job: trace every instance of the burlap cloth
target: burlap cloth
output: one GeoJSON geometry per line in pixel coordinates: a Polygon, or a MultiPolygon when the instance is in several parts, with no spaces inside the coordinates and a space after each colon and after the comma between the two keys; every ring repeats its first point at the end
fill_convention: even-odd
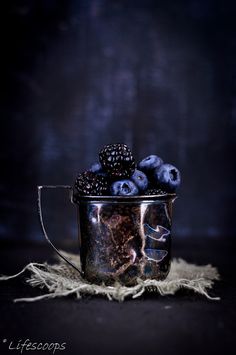
{"type": "MultiPolygon", "coordinates": [[[[47,289],[48,293],[32,298],[19,298],[14,300],[14,302],[24,301],[28,302],[65,296],[74,295],[78,300],[84,295],[101,295],[105,296],[110,300],[124,301],[128,297],[132,299],[139,297],[145,292],[154,292],[162,296],[175,294],[180,289],[186,289],[191,290],[212,300],[218,300],[221,298],[210,296],[207,290],[212,288],[214,281],[219,279],[219,274],[216,268],[210,265],[199,266],[187,262],[182,259],[173,259],[170,273],[164,281],[158,281],[149,279],[144,281],[139,279],[137,285],[130,287],[123,286],[117,283],[113,286],[99,285],[91,284],[80,276],[78,272],[61,258],[57,257],[57,263],[50,265],[46,262],[42,264],[36,263],[31,263],[25,266],[24,269],[17,274],[10,276],[1,276],[0,281],[9,280],[22,274],[28,270],[31,276],[26,277],[26,282],[33,287],[37,287],[47,289]]],[[[80,259],[78,255],[68,253],[61,251],[67,258],[80,267],[80,259]]]]}

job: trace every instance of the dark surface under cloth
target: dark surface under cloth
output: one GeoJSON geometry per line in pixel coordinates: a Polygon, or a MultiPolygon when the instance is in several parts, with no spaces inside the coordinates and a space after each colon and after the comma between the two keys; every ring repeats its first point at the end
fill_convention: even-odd
{"type": "MultiPolygon", "coordinates": [[[[122,303],[111,301],[101,297],[86,297],[76,301],[74,297],[29,303],[12,303],[14,298],[36,296],[46,291],[31,287],[26,284],[23,277],[14,280],[1,282],[0,323],[0,354],[20,354],[20,351],[9,351],[3,339],[13,340],[16,345],[18,340],[29,339],[36,342],[66,342],[66,350],[54,352],[58,354],[76,354],[80,355],[101,354],[192,354],[218,354],[235,349],[236,312],[235,305],[236,292],[235,281],[235,241],[226,239],[216,240],[207,240],[203,238],[193,241],[189,238],[181,241],[174,241],[173,253],[175,257],[182,257],[188,261],[203,264],[211,263],[219,269],[221,278],[210,292],[211,296],[220,296],[222,301],[210,301],[191,292],[181,291],[176,295],[164,297],[152,294],[146,294],[135,300],[128,300],[122,303]]],[[[53,253],[47,244],[29,244],[21,245],[8,243],[1,243],[0,258],[0,274],[11,274],[17,272],[29,262],[53,261],[53,253]]],[[[23,351],[28,354],[53,353],[48,351],[23,351]]]]}

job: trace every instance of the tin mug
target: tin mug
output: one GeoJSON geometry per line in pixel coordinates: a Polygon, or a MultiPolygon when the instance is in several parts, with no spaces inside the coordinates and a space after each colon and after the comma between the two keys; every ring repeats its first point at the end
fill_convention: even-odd
{"type": "Polygon", "coordinates": [[[111,285],[117,282],[123,285],[131,286],[136,284],[138,279],[146,280],[147,279],[164,280],[169,273],[171,261],[171,240],[172,208],[176,195],[172,194],[145,196],[82,196],[78,198],[76,204],[78,220],[78,234],[80,253],[81,269],[65,257],[53,244],[48,237],[43,221],[41,201],[41,192],[42,188],[63,188],[69,190],[72,203],[72,187],[63,185],[55,186],[47,186],[38,186],[38,203],[40,220],[43,232],[47,240],[54,249],[61,257],[78,271],[83,278],[92,283],[111,285]]]}

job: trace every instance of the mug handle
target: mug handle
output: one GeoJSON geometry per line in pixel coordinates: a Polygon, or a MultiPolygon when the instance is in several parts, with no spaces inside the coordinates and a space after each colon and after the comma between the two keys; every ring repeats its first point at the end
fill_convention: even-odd
{"type": "Polygon", "coordinates": [[[47,241],[52,247],[57,254],[65,261],[71,266],[78,271],[81,276],[83,276],[82,273],[82,271],[73,263],[66,258],[54,245],[49,238],[44,224],[42,210],[42,197],[41,190],[44,189],[52,189],[61,188],[70,190],[71,202],[72,200],[72,187],[67,185],[43,185],[37,187],[38,189],[38,210],[41,227],[44,235],[47,241]]]}

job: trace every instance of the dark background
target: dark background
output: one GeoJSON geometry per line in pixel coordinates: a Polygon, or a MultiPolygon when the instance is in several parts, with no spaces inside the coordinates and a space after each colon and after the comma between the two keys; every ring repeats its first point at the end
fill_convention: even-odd
{"type": "MultiPolygon", "coordinates": [[[[182,173],[182,186],[175,206],[173,232],[176,237],[193,237],[226,238],[235,235],[234,212],[235,186],[234,164],[236,120],[235,77],[236,46],[235,25],[236,9],[232,2],[211,0],[197,1],[110,1],[100,0],[83,1],[27,0],[9,2],[1,13],[2,22],[1,61],[2,110],[1,119],[1,175],[0,236],[5,239],[20,239],[43,240],[37,219],[36,186],[43,184],[72,184],[77,173],[89,167],[97,158],[98,152],[103,145],[113,142],[125,142],[132,148],[138,161],[149,154],[157,154],[178,167],[182,173]]],[[[49,192],[47,198],[46,214],[50,232],[58,239],[76,237],[76,224],[73,208],[62,192],[49,192]]]]}
{"type": "MultiPolygon", "coordinates": [[[[111,302],[102,297],[64,298],[32,303],[12,303],[15,298],[37,296],[48,291],[30,287],[25,281],[28,274],[14,280],[0,283],[0,342],[1,354],[19,354],[19,351],[8,351],[9,342],[29,339],[38,342],[67,342],[65,354],[76,355],[146,354],[153,355],[201,354],[212,355],[232,352],[235,347],[236,292],[235,283],[235,203],[236,99],[236,2],[209,0],[122,1],[22,0],[1,3],[0,82],[1,87],[0,192],[0,274],[15,274],[29,262],[55,262],[52,251],[44,241],[37,217],[37,184],[72,184],[78,172],[87,168],[94,162],[101,147],[110,142],[124,142],[133,148],[137,160],[154,153],[159,154],[166,161],[174,163],[182,172],[182,186],[174,208],[173,241],[173,257],[183,257],[186,261],[202,265],[211,263],[218,268],[221,278],[208,293],[221,297],[221,301],[210,301],[192,292],[180,291],[176,295],[163,297],[147,294],[136,300],[129,299],[123,303],[111,302]]],[[[45,216],[50,235],[59,245],[77,252],[75,211],[66,193],[52,191],[42,197],[46,205],[45,216]],[[74,238],[72,245],[64,244],[74,238]]]]}

